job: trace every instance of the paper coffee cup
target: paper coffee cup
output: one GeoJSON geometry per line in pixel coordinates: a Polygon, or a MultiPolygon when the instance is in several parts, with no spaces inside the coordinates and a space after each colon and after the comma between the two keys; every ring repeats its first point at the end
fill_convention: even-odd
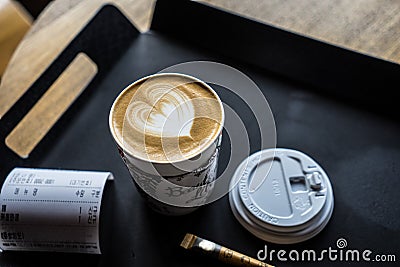
{"type": "Polygon", "coordinates": [[[170,215],[180,215],[190,213],[200,206],[205,204],[212,191],[217,174],[218,159],[221,141],[224,118],[224,112],[221,100],[213,89],[204,82],[191,76],[175,73],[162,73],[145,77],[136,81],[124,89],[116,99],[110,111],[109,122],[110,131],[116,143],[121,156],[131,175],[138,190],[145,199],[151,208],[160,213],[170,215]]]}

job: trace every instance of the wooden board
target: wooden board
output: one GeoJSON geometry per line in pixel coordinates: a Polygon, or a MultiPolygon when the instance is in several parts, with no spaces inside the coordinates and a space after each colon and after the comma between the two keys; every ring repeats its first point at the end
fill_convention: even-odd
{"type": "Polygon", "coordinates": [[[79,96],[97,73],[97,67],[91,59],[83,53],[79,53],[76,57],[57,80],[53,84],[34,106],[12,131],[6,138],[6,144],[10,149],[23,158],[27,158],[31,152],[53,126],[69,107],[79,96]]]}
{"type": "Polygon", "coordinates": [[[39,22],[33,28],[20,44],[14,54],[3,76],[0,86],[0,119],[7,112],[41,75],[44,71],[65,48],[91,19],[104,4],[110,2],[118,6],[125,15],[133,21],[133,14],[140,14],[138,21],[141,25],[137,28],[142,28],[146,27],[145,21],[150,21],[151,11],[151,7],[148,8],[148,12],[143,12],[142,8],[148,5],[143,5],[144,1],[115,0],[115,1],[100,0],[80,1],[69,0],[71,1],[56,1],[51,4],[39,19],[39,22]],[[52,15],[47,15],[50,10],[52,15]],[[57,4],[56,8],[51,6],[57,4]],[[44,19],[40,18],[44,15],[44,19]]]}

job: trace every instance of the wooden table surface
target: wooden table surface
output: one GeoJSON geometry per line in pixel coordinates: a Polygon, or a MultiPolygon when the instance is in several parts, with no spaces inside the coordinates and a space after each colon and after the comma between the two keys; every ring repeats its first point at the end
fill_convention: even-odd
{"type": "MultiPolygon", "coordinates": [[[[390,61],[400,63],[400,1],[396,0],[294,0],[287,1],[275,0],[202,0],[202,1],[272,25],[334,44],[343,47],[390,61]]],[[[124,9],[133,22],[144,32],[150,25],[152,11],[155,0],[121,0],[116,2],[124,3],[124,9]]],[[[50,23],[68,10],[83,0],[57,0],[50,4],[35,23],[28,36],[33,34],[50,23]]]]}

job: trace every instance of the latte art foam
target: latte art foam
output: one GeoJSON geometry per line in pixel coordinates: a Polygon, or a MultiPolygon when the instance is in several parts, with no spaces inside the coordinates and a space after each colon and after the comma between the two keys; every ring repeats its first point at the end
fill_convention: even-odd
{"type": "Polygon", "coordinates": [[[145,133],[157,136],[169,137],[190,136],[190,132],[193,120],[195,116],[194,106],[190,99],[187,95],[171,86],[167,86],[163,87],[159,86],[155,86],[152,88],[146,88],[148,93],[147,98],[147,102],[143,101],[133,101],[128,107],[126,113],[126,118],[129,126],[145,133]],[[149,105],[153,102],[153,106],[149,105]]]}
{"type": "Polygon", "coordinates": [[[211,144],[219,134],[222,126],[223,116],[223,108],[217,95],[207,86],[189,77],[171,74],[157,76],[135,83],[122,92],[114,104],[112,112],[112,124],[115,135],[126,150],[136,157],[157,162],[168,162],[191,158],[201,152],[211,144]]]}

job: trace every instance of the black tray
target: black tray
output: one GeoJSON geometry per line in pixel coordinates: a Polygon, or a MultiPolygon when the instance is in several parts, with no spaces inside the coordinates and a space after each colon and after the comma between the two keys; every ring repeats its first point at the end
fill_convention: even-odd
{"type": "MultiPolygon", "coordinates": [[[[190,232],[215,241],[253,257],[267,244],[269,249],[301,250],[308,249],[321,250],[336,247],[337,238],[346,238],[349,248],[362,250],[369,249],[375,254],[397,254],[400,248],[400,199],[396,196],[400,185],[400,129],[393,106],[384,106],[384,100],[394,104],[394,88],[389,84],[377,94],[372,93],[378,83],[384,81],[397,81],[400,74],[398,65],[372,58],[290,33],[193,2],[158,1],[154,15],[152,28],[148,33],[139,34],[114,6],[105,6],[57,60],[0,122],[0,135],[3,140],[44,91],[43,87],[52,83],[79,51],[87,52],[99,66],[100,72],[92,83],[26,160],[20,159],[1,143],[0,148],[0,173],[2,181],[13,167],[19,166],[112,171],[117,179],[108,185],[111,196],[102,211],[109,214],[102,230],[107,233],[106,246],[101,256],[72,254],[38,253],[5,253],[0,256],[0,265],[15,266],[52,266],[60,264],[86,266],[187,266],[224,265],[206,257],[193,254],[178,247],[185,233],[190,232]],[[216,61],[233,66],[253,79],[266,96],[274,113],[277,129],[278,147],[294,148],[303,151],[317,160],[330,176],[335,196],[335,208],[331,221],[320,234],[308,241],[294,245],[276,245],[267,243],[249,234],[232,216],[227,196],[184,217],[165,217],[149,210],[134,187],[128,172],[118,154],[108,128],[108,115],[112,102],[124,87],[138,78],[154,73],[174,64],[197,60],[216,61]],[[293,53],[291,49],[304,51],[294,58],[285,59],[293,53]],[[347,62],[346,69],[338,68],[337,62],[347,62]],[[105,32],[105,22],[113,22],[105,32]],[[114,42],[107,42],[103,39],[111,36],[114,42]],[[328,64],[322,69],[317,69],[323,62],[328,64]],[[365,93],[360,93],[361,88],[367,88],[365,93]],[[353,69],[354,79],[349,80],[353,69]]],[[[253,128],[249,108],[222,88],[214,87],[224,101],[237,110],[248,127],[253,128]]],[[[251,152],[259,150],[259,132],[250,130],[251,152]]],[[[280,262],[275,259],[274,264],[280,266],[320,265],[320,262],[280,262]]],[[[324,266],[341,266],[350,262],[324,260],[324,266]]],[[[229,153],[229,143],[224,140],[221,159],[222,163],[229,153]]]]}

